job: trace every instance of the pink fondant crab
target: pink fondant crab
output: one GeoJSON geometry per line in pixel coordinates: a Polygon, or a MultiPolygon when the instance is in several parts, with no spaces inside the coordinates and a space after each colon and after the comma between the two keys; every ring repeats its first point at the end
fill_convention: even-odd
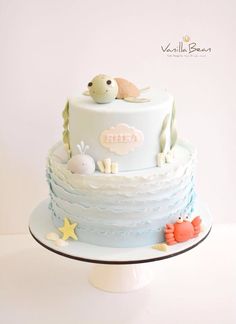
{"type": "Polygon", "coordinates": [[[175,224],[166,224],[165,231],[165,239],[167,244],[170,245],[186,241],[192,238],[197,237],[200,232],[201,228],[200,226],[201,224],[201,220],[200,216],[195,217],[192,221],[191,223],[188,216],[184,218],[180,216],[175,224]]]}

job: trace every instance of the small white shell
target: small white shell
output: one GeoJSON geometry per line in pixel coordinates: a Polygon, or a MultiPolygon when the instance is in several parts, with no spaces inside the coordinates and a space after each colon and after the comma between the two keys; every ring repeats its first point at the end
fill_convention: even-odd
{"type": "Polygon", "coordinates": [[[59,238],[59,239],[55,241],[55,245],[59,247],[63,247],[68,245],[68,242],[64,240],[59,238]]]}
{"type": "Polygon", "coordinates": [[[57,233],[53,232],[48,232],[46,236],[47,240],[54,241],[58,240],[59,239],[59,235],[57,233]]]}
{"type": "Polygon", "coordinates": [[[159,243],[151,247],[154,249],[164,252],[168,250],[168,247],[166,243],[159,243]]]}

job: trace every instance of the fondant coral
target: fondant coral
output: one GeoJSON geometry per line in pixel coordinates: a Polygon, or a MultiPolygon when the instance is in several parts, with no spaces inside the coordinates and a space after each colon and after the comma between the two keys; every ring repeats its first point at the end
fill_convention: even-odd
{"type": "Polygon", "coordinates": [[[157,166],[160,167],[164,165],[165,163],[165,154],[161,152],[159,154],[158,152],[157,159],[157,166]]]}
{"type": "Polygon", "coordinates": [[[116,162],[112,162],[110,158],[108,158],[101,161],[102,160],[98,161],[97,160],[97,164],[100,172],[108,174],[111,173],[115,174],[118,173],[119,169],[118,167],[118,163],[116,162]]]}

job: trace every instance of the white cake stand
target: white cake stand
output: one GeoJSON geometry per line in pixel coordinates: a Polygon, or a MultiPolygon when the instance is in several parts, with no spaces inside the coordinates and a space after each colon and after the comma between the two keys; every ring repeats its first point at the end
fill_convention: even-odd
{"type": "Polygon", "coordinates": [[[67,246],[61,247],[56,246],[55,242],[45,239],[48,232],[57,232],[51,221],[51,213],[48,207],[49,200],[45,200],[38,205],[33,211],[30,218],[29,227],[30,233],[36,241],[44,247],[53,252],[65,257],[81,261],[89,262],[95,264],[92,268],[89,278],[90,283],[97,288],[111,292],[125,292],[138,289],[143,287],[152,281],[152,272],[148,262],[157,261],[176,256],[189,250],[195,247],[199,244],[207,237],[211,230],[212,222],[210,214],[207,208],[198,203],[194,214],[200,215],[203,220],[203,230],[198,237],[183,243],[179,243],[172,246],[168,246],[168,250],[164,252],[154,249],[150,246],[138,248],[112,248],[93,245],[71,240],[67,246]]]}

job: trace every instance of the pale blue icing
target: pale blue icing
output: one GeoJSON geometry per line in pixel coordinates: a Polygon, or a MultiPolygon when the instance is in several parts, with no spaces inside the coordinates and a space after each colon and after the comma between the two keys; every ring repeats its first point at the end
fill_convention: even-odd
{"type": "MultiPolygon", "coordinates": [[[[159,137],[161,130],[163,121],[167,114],[171,114],[174,100],[173,96],[164,90],[158,89],[150,89],[147,94],[150,101],[145,103],[141,103],[131,104],[123,100],[115,100],[110,103],[99,105],[93,101],[90,97],[81,95],[77,98],[73,98],[69,99],[69,117],[70,143],[73,155],[78,153],[77,145],[82,139],[90,148],[90,153],[95,161],[103,160],[109,156],[112,161],[116,161],[119,165],[119,171],[128,171],[154,167],[156,166],[156,155],[160,152],[159,143],[159,137]],[[137,130],[143,134],[143,143],[127,154],[120,155],[102,145],[99,139],[102,132],[123,123],[137,130]]],[[[166,148],[170,149],[170,121],[168,122],[166,136],[166,148]]]]}
{"type": "Polygon", "coordinates": [[[169,201],[171,198],[173,202],[182,199],[183,196],[187,195],[193,186],[193,177],[188,178],[184,179],[175,187],[170,189],[160,190],[153,192],[139,195],[138,192],[135,196],[135,200],[130,200],[130,195],[129,197],[122,195],[106,195],[102,194],[98,191],[94,193],[86,194],[79,192],[79,190],[75,191],[71,190],[69,191],[60,185],[55,181],[55,177],[51,177],[48,173],[48,177],[51,190],[54,195],[71,203],[75,203],[85,208],[90,207],[96,206],[96,208],[106,209],[111,207],[115,210],[122,210],[125,205],[125,208],[130,210],[139,208],[145,208],[148,202],[148,208],[153,207],[158,208],[159,204],[162,207],[166,200],[169,201]]]}
{"type": "MultiPolygon", "coordinates": [[[[96,173],[89,177],[79,177],[68,174],[63,168],[64,162],[49,160],[47,171],[47,180],[49,185],[51,201],[49,207],[52,212],[52,220],[56,227],[62,226],[64,218],[68,217],[70,221],[78,223],[76,233],[80,241],[97,245],[116,247],[135,247],[153,244],[164,241],[164,228],[167,223],[174,223],[180,215],[191,215],[194,209],[195,198],[194,183],[194,160],[186,149],[186,160],[185,164],[169,166],[167,172],[157,176],[154,168],[142,173],[121,173],[112,177],[96,173]]],[[[185,154],[182,147],[181,155],[185,154]]]]}
{"type": "MultiPolygon", "coordinates": [[[[76,229],[76,233],[80,241],[96,245],[116,247],[136,247],[155,244],[155,243],[164,241],[164,228],[165,224],[171,222],[171,219],[176,219],[179,214],[178,212],[160,221],[152,222],[148,220],[138,225],[134,223],[132,227],[120,226],[113,224],[106,225],[97,218],[97,223],[83,221],[82,216],[79,225],[76,229]]],[[[52,204],[52,219],[55,226],[59,227],[63,225],[63,218],[67,215],[73,223],[79,220],[63,210],[60,210],[56,205],[52,204]]],[[[187,206],[181,210],[182,214],[191,214],[193,210],[194,206],[195,195],[193,194],[187,206]]]]}
{"type": "Polygon", "coordinates": [[[179,215],[190,214],[193,210],[195,197],[193,176],[187,179],[182,179],[175,188],[171,188],[158,197],[158,193],[142,195],[143,201],[137,202],[135,197],[131,203],[127,197],[120,196],[117,200],[115,196],[110,196],[107,202],[107,195],[102,201],[98,191],[97,199],[94,194],[83,195],[79,195],[79,190],[69,192],[64,188],[55,183],[49,171],[48,174],[48,179],[50,186],[52,216],[53,222],[56,227],[62,226],[64,217],[68,217],[70,220],[79,224],[76,231],[80,241],[98,245],[117,247],[133,247],[152,244],[164,241],[164,227],[166,223],[175,222],[179,215]],[[153,196],[151,201],[149,195],[153,196]],[[152,199],[156,196],[156,201],[152,199]],[[118,202],[119,208],[116,207],[118,202]]]}
{"type": "Polygon", "coordinates": [[[96,194],[90,194],[85,198],[82,196],[69,193],[51,183],[51,193],[53,198],[57,203],[59,205],[72,213],[77,212],[86,213],[88,218],[90,213],[95,211],[104,215],[109,214],[108,218],[112,218],[111,211],[114,213],[121,213],[124,215],[128,213],[134,213],[133,219],[135,217],[140,218],[140,214],[146,215],[148,211],[150,217],[152,212],[156,213],[158,211],[160,215],[167,212],[169,207],[172,209],[183,203],[181,202],[187,198],[193,187],[193,182],[191,181],[185,186],[179,186],[178,191],[174,190],[169,190],[169,195],[166,194],[161,200],[161,193],[159,197],[159,192],[151,195],[151,199],[147,195],[143,195],[142,198],[135,196],[131,200],[121,196],[117,197],[116,196],[104,197],[101,200],[101,197],[96,198],[96,194]]]}
{"type": "Polygon", "coordinates": [[[125,207],[123,212],[119,211],[105,210],[93,208],[82,208],[75,204],[70,204],[58,198],[54,198],[51,194],[52,208],[57,214],[60,213],[61,215],[65,214],[69,215],[75,221],[79,223],[86,223],[102,225],[108,225],[121,226],[127,227],[142,226],[145,224],[149,224],[158,222],[159,225],[163,222],[170,221],[168,222],[176,221],[177,217],[184,214],[186,209],[191,204],[193,199],[195,195],[192,190],[187,198],[186,196],[176,208],[169,204],[169,210],[165,209],[165,211],[161,212],[155,209],[139,210],[135,212],[125,211],[125,207]]]}

